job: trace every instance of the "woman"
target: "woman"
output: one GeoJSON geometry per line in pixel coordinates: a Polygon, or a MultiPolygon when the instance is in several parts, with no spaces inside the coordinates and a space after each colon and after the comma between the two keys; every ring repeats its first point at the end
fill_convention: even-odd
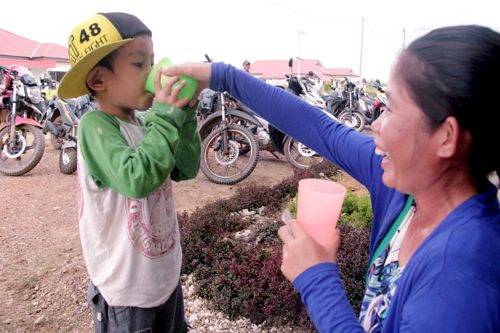
{"type": "Polygon", "coordinates": [[[336,234],[324,248],[318,245],[294,223],[279,230],[279,235],[284,242],[282,271],[298,290],[317,329],[321,332],[500,332],[500,209],[496,187],[488,181],[488,175],[500,169],[497,127],[500,122],[500,113],[494,99],[497,88],[490,80],[500,77],[500,34],[481,26],[458,26],[437,29],[414,41],[399,57],[393,67],[389,83],[389,99],[387,111],[373,124],[374,139],[346,128],[290,94],[262,83],[225,64],[186,64],[167,70],[168,75],[188,74],[195,77],[215,90],[227,91],[281,129],[329,159],[366,186],[371,194],[373,213],[369,262],[365,295],[359,317],[355,316],[342,287],[336,262],[336,254],[340,244],[340,234],[336,234]]]}

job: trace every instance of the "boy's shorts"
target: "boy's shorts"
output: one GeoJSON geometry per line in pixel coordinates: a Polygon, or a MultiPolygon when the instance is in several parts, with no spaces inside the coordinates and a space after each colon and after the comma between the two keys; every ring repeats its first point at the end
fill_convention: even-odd
{"type": "Polygon", "coordinates": [[[188,331],[188,326],[185,319],[182,291],[180,282],[170,297],[165,303],[153,308],[123,307],[125,306],[109,306],[100,293],[90,280],[88,292],[88,301],[92,305],[94,329],[96,333],[106,333],[110,332],[117,333],[151,333],[155,332],[168,333],[183,333],[188,331]]]}

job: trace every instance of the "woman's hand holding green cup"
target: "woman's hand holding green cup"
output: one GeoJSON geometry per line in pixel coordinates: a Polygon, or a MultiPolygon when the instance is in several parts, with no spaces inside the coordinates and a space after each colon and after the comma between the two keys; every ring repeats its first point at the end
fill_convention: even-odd
{"type": "MultiPolygon", "coordinates": [[[[174,88],[183,81],[187,82],[184,87],[180,92],[178,96],[179,99],[182,99],[186,97],[190,100],[195,96],[196,90],[198,84],[197,80],[189,76],[185,75],[179,75],[179,81],[176,82],[173,87],[174,88]]],[[[152,69],[150,73],[147,78],[145,87],[146,91],[154,95],[155,95],[155,86],[154,82],[157,71],[161,68],[167,68],[173,65],[173,64],[169,58],[165,57],[158,62],[152,69]]],[[[161,86],[163,87],[170,77],[162,74],[161,79],[161,86]]]]}

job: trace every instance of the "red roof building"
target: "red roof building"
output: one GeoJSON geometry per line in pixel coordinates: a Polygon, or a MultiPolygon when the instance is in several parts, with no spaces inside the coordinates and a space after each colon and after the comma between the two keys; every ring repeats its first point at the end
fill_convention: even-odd
{"type": "Polygon", "coordinates": [[[324,68],[319,60],[315,59],[310,60],[293,58],[292,68],[289,67],[289,60],[257,60],[251,64],[250,73],[263,79],[283,79],[285,74],[290,74],[292,71],[295,75],[299,73],[305,75],[311,71],[317,76],[324,81],[333,80],[339,78],[349,77],[350,78],[358,78],[358,75],[354,73],[351,68],[324,68]]]}
{"type": "Polygon", "coordinates": [[[52,43],[40,43],[0,28],[0,65],[6,66],[13,65],[21,65],[30,69],[35,75],[48,72],[50,70],[56,72],[64,72],[68,70],[69,66],[68,48],[52,43]]]}

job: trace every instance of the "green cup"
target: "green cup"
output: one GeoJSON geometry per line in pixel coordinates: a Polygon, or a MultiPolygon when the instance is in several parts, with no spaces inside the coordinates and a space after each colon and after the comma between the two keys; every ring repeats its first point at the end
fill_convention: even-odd
{"type": "MultiPolygon", "coordinates": [[[[180,75],[179,80],[174,84],[173,88],[175,88],[182,80],[186,81],[186,85],[184,87],[179,93],[178,98],[182,99],[187,96],[190,101],[194,97],[198,83],[197,80],[189,76],[184,75],[180,75]]],[[[169,58],[165,57],[156,64],[152,69],[147,79],[145,87],[146,91],[154,95],[155,95],[155,91],[154,80],[156,73],[159,68],[167,68],[173,65],[173,64],[169,58]]],[[[168,81],[169,77],[165,75],[161,75],[161,86],[163,87],[166,83],[168,81]]]]}

